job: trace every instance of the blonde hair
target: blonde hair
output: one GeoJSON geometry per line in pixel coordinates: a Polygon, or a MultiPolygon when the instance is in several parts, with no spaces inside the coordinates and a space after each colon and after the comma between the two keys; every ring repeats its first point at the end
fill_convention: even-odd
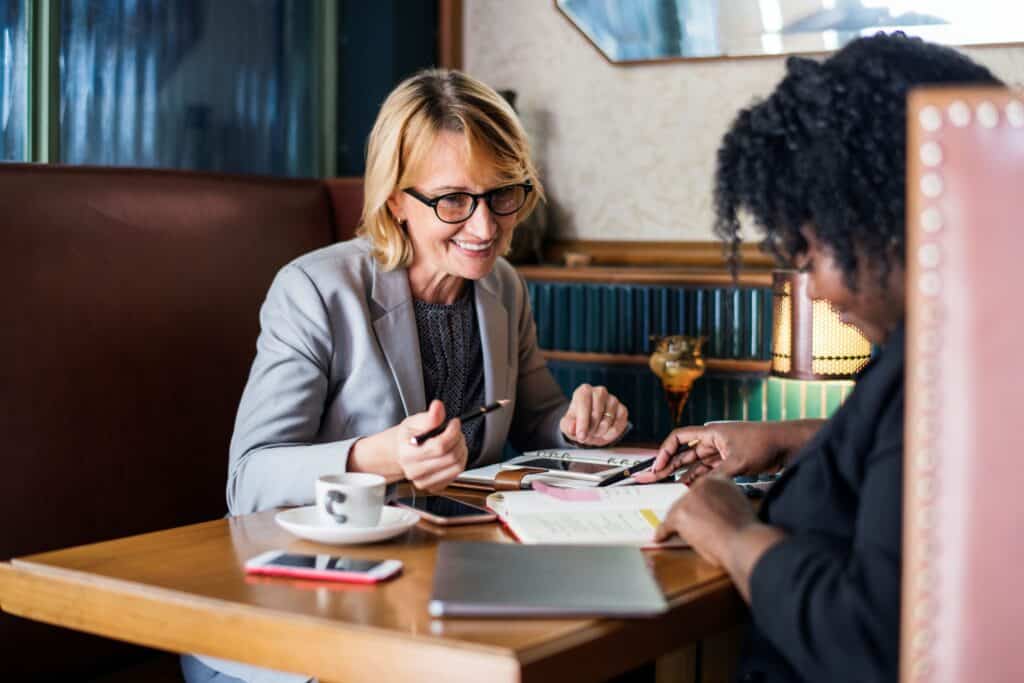
{"type": "Polygon", "coordinates": [[[404,229],[389,209],[387,202],[393,192],[410,186],[413,178],[441,132],[463,133],[470,164],[485,164],[495,169],[501,182],[509,184],[527,182],[533,186],[526,203],[516,216],[517,224],[529,215],[543,196],[543,189],[530,156],[529,142],[516,114],[507,101],[487,85],[459,71],[442,69],[432,69],[420,72],[399,84],[387,98],[382,106],[368,140],[364,190],[364,205],[357,234],[364,236],[371,242],[376,259],[385,271],[408,266],[413,260],[412,245],[404,229]]]}

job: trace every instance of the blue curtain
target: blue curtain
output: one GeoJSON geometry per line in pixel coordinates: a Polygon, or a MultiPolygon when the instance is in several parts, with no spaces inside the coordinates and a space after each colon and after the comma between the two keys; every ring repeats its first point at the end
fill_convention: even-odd
{"type": "Polygon", "coordinates": [[[65,0],[62,4],[60,65],[61,75],[60,131],[62,161],[76,164],[124,165],[299,176],[315,176],[317,111],[313,3],[303,0],[65,0]]]}
{"type": "Polygon", "coordinates": [[[0,0],[0,83],[0,160],[27,160],[27,144],[28,122],[27,114],[28,50],[26,11],[24,0],[0,0]]]}

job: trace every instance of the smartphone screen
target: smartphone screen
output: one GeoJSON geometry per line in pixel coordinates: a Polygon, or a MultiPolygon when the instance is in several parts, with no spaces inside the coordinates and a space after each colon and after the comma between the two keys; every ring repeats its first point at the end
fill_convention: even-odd
{"type": "Polygon", "coordinates": [[[550,470],[576,472],[584,474],[599,474],[616,468],[606,463],[597,463],[572,461],[549,458],[535,458],[528,460],[514,463],[518,467],[529,467],[542,468],[550,470]]]}
{"type": "Polygon", "coordinates": [[[322,554],[316,555],[282,553],[269,562],[267,566],[276,566],[296,568],[303,568],[330,571],[357,572],[368,572],[380,565],[383,561],[354,558],[339,557],[322,554]]]}
{"type": "Polygon", "coordinates": [[[439,517],[447,518],[454,517],[474,516],[490,513],[485,509],[443,496],[420,496],[415,498],[410,497],[397,499],[399,504],[439,517]]]}

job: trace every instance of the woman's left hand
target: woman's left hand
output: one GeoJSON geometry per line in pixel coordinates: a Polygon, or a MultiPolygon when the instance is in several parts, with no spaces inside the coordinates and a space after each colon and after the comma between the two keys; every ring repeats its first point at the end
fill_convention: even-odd
{"type": "Polygon", "coordinates": [[[730,546],[741,532],[751,525],[758,523],[753,508],[739,488],[728,478],[712,474],[700,479],[674,504],[655,533],[655,542],[663,542],[675,533],[686,541],[707,561],[718,566],[726,566],[729,559],[730,546]]]}
{"type": "Polygon", "coordinates": [[[561,432],[572,441],[589,446],[605,446],[616,441],[625,433],[628,423],[628,409],[603,386],[593,386],[583,383],[574,392],[568,409],[560,424],[561,432]]]}

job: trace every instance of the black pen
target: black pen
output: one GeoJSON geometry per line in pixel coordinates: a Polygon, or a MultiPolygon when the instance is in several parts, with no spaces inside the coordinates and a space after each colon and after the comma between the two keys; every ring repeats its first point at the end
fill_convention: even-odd
{"type": "MultiPolygon", "coordinates": [[[[507,405],[510,401],[509,399],[501,399],[496,402],[473,409],[462,414],[458,418],[463,424],[469,421],[480,418],[484,415],[507,405]]],[[[451,419],[446,419],[440,426],[418,435],[411,438],[410,442],[414,445],[418,446],[427,440],[441,434],[447,427],[451,419]]]]}
{"type": "Polygon", "coordinates": [[[683,454],[689,450],[694,449],[697,462],[684,469],[681,467],[669,475],[673,481],[678,482],[684,478],[695,465],[704,465],[700,457],[696,452],[695,448],[700,442],[700,438],[695,438],[685,444],[680,444],[676,451],[673,453],[673,457],[683,454]]]}
{"type": "Polygon", "coordinates": [[[627,478],[641,471],[650,467],[656,461],[656,456],[638,462],[634,464],[624,468],[620,471],[599,482],[596,486],[601,487],[612,484],[627,478]]]}

